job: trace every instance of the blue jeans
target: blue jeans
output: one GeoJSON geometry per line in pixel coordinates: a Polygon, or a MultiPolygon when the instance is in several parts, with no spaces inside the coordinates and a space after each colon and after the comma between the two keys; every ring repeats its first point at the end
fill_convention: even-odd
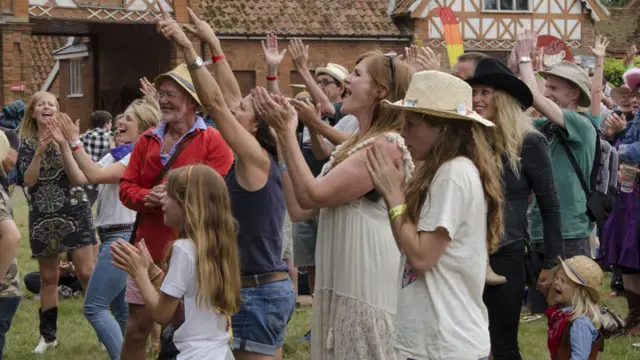
{"type": "Polygon", "coordinates": [[[20,296],[11,296],[9,297],[0,297],[0,360],[4,359],[3,358],[3,353],[5,342],[5,336],[9,329],[11,325],[12,320],[18,308],[20,301],[20,296]]]}
{"type": "Polygon", "coordinates": [[[295,309],[296,297],[292,282],[288,279],[282,281],[241,289],[241,302],[240,311],[232,316],[233,340],[233,349],[264,355],[273,356],[278,348],[282,347],[284,342],[286,326],[292,316],[295,309]]]}
{"type": "Polygon", "coordinates": [[[112,266],[110,250],[111,243],[120,238],[128,242],[131,232],[118,232],[108,234],[101,239],[98,258],[86,290],[83,310],[85,316],[94,328],[100,341],[106,348],[112,360],[119,360],[127,319],[127,305],[125,301],[125,293],[127,273],[112,266]],[[113,318],[109,312],[110,306],[113,318]]]}

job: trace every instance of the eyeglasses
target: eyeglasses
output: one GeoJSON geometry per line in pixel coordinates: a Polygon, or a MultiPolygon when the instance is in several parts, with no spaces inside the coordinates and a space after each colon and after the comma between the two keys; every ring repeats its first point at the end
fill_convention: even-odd
{"type": "Polygon", "coordinates": [[[160,99],[166,96],[168,98],[173,98],[177,97],[177,94],[172,92],[158,91],[157,94],[158,98],[160,99]]]}
{"type": "Polygon", "coordinates": [[[389,59],[391,75],[391,88],[393,89],[395,86],[395,66],[394,61],[397,56],[397,54],[395,53],[388,53],[383,55],[389,59]]]}
{"type": "Polygon", "coordinates": [[[316,81],[318,85],[327,86],[333,84],[338,84],[334,81],[332,81],[325,79],[319,79],[316,81]]]}

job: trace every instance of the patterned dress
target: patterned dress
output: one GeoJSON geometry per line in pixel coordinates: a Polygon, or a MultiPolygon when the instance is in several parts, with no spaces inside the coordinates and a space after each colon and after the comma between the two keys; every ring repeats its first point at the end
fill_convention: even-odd
{"type": "MultiPolygon", "coordinates": [[[[40,174],[36,184],[28,188],[27,198],[29,205],[29,236],[33,258],[44,257],[66,252],[96,243],[96,237],[92,222],[92,213],[86,193],[81,186],[75,186],[71,185],[63,166],[61,153],[51,144],[42,155],[40,174]]],[[[19,182],[23,184],[24,174],[31,163],[38,145],[38,140],[36,137],[21,141],[18,158],[19,176],[19,182]]]]}
{"type": "MultiPolygon", "coordinates": [[[[394,360],[393,335],[395,317],[397,309],[397,277],[401,257],[393,236],[388,217],[388,211],[382,199],[375,202],[363,197],[349,203],[322,209],[320,215],[316,248],[316,281],[313,301],[311,359],[316,360],[347,360],[355,359],[378,360],[394,360]]],[[[404,154],[405,175],[407,180],[413,170],[413,163],[401,137],[395,132],[382,135],[389,141],[397,144],[404,154]]],[[[372,138],[360,143],[348,152],[348,156],[372,144],[376,140],[372,138]]],[[[333,159],[324,166],[321,176],[325,175],[331,170],[333,159]]]]}

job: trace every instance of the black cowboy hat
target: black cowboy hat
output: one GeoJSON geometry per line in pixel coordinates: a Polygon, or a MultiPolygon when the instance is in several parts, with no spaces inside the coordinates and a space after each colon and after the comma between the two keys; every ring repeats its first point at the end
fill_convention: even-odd
{"type": "Polygon", "coordinates": [[[493,59],[483,59],[478,62],[472,77],[466,80],[469,85],[484,85],[499,89],[504,91],[516,99],[521,104],[524,109],[530,108],[533,104],[533,94],[527,85],[513,74],[504,64],[497,60],[493,59]]]}

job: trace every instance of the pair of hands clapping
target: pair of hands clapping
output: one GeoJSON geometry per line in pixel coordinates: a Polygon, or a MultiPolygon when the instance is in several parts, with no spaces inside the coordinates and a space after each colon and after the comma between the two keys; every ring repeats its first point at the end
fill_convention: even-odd
{"type": "Polygon", "coordinates": [[[56,143],[60,146],[65,146],[79,139],[79,120],[73,122],[68,115],[64,113],[60,113],[57,118],[47,120],[47,129],[44,135],[39,140],[39,144],[35,155],[41,155],[48,145],[52,143],[56,143]]]}

